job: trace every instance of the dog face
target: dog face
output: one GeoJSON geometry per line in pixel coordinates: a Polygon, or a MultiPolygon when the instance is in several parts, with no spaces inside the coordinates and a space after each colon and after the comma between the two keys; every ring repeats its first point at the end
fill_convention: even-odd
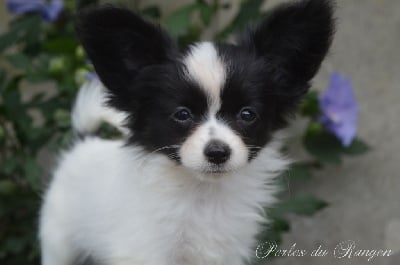
{"type": "Polygon", "coordinates": [[[301,97],[309,89],[309,82],[317,71],[330,46],[333,29],[332,8],[328,1],[318,0],[308,0],[280,6],[258,25],[246,31],[235,44],[215,44],[207,42],[195,43],[182,52],[163,30],[145,21],[127,10],[109,7],[92,10],[81,14],[77,27],[79,36],[100,78],[110,92],[110,105],[130,114],[127,125],[132,132],[130,143],[143,146],[147,151],[162,153],[185,167],[198,172],[209,174],[222,173],[237,170],[251,161],[263,147],[267,145],[273,133],[286,125],[288,116],[293,113],[301,97]]]}

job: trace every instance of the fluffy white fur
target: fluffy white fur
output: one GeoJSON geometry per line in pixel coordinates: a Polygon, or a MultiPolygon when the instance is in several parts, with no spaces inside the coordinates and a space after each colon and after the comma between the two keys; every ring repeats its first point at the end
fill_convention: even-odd
{"type": "Polygon", "coordinates": [[[122,126],[126,118],[125,114],[107,106],[106,103],[106,90],[98,78],[94,78],[83,84],[78,93],[72,113],[72,125],[75,130],[86,135],[92,133],[98,129],[102,122],[106,122],[112,125],[125,135],[128,134],[128,130],[122,126]]]}
{"type": "MultiPolygon", "coordinates": [[[[164,155],[146,152],[138,146],[124,146],[124,141],[113,141],[92,137],[79,142],[69,151],[63,154],[48,191],[45,196],[40,221],[40,235],[43,251],[43,265],[69,265],[93,256],[100,264],[121,265],[241,265],[248,259],[254,257],[256,243],[255,238],[261,222],[265,221],[263,207],[271,205],[274,201],[275,192],[274,177],[287,166],[288,162],[279,155],[279,139],[271,142],[251,163],[231,173],[219,176],[211,181],[184,167],[173,162],[164,155]]],[[[87,111],[97,109],[99,94],[81,93],[77,101],[86,102],[85,112],[80,113],[75,110],[74,115],[80,115],[80,123],[75,122],[75,126],[91,124],[96,114],[87,111]]]]}
{"type": "Polygon", "coordinates": [[[262,207],[273,203],[276,189],[273,185],[273,177],[288,164],[281,158],[273,145],[263,150],[258,157],[247,167],[212,182],[200,180],[181,167],[175,165],[162,155],[148,155],[138,147],[131,148],[123,147],[122,141],[108,141],[96,138],[90,138],[78,144],[64,156],[61,164],[56,171],[51,187],[46,196],[41,217],[42,227],[40,234],[44,249],[43,265],[63,265],[72,264],[74,258],[92,256],[107,264],[122,265],[173,265],[228,265],[243,264],[244,259],[251,258],[254,253],[255,246],[254,237],[258,230],[260,222],[264,220],[262,207]]]}

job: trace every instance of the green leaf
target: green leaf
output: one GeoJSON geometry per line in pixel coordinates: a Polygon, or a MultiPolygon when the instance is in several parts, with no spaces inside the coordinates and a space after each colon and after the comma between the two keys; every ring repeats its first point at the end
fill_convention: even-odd
{"type": "Polygon", "coordinates": [[[4,51],[6,49],[11,46],[16,42],[17,42],[18,38],[18,32],[16,31],[10,31],[0,36],[0,53],[4,51]]]}
{"type": "Polygon", "coordinates": [[[289,182],[305,182],[311,179],[312,177],[312,175],[311,170],[309,165],[298,163],[294,164],[293,164],[288,171],[284,173],[287,178],[288,178],[289,182]]]}
{"type": "Polygon", "coordinates": [[[31,13],[33,14],[29,14],[22,16],[18,16],[10,22],[10,31],[20,31],[22,30],[27,31],[33,27],[37,26],[37,24],[41,22],[41,17],[37,14],[31,13]]]}
{"type": "Polygon", "coordinates": [[[228,26],[219,33],[217,34],[216,38],[220,40],[226,38],[232,33],[242,29],[247,25],[249,21],[253,21],[258,19],[263,15],[260,11],[260,7],[264,2],[264,0],[243,0],[241,4],[239,12],[237,14],[228,26]]]}
{"type": "MultiPolygon", "coordinates": [[[[4,70],[0,68],[0,86],[2,86],[6,79],[6,74],[5,70],[4,70]]],[[[0,91],[1,93],[1,88],[0,91]]]]}
{"type": "Polygon", "coordinates": [[[54,116],[53,117],[59,127],[64,128],[68,128],[70,125],[70,113],[66,110],[62,109],[58,109],[54,112],[54,116]]]}
{"type": "MultiPolygon", "coordinates": [[[[290,231],[290,226],[288,221],[275,211],[271,211],[271,209],[266,211],[268,216],[270,220],[269,220],[268,224],[263,225],[261,232],[257,236],[257,240],[258,246],[262,246],[269,243],[273,243],[279,245],[282,241],[284,233],[290,231]]],[[[265,264],[265,259],[258,258],[255,256],[250,263],[252,265],[265,264]]],[[[261,247],[261,249],[257,249],[262,252],[257,254],[262,257],[264,254],[261,247]]],[[[272,259],[275,255],[271,255],[267,257],[272,259]]]]}
{"type": "Polygon", "coordinates": [[[10,237],[3,243],[5,243],[3,247],[13,254],[19,254],[22,252],[26,245],[26,241],[24,240],[20,237],[10,237]]]}
{"type": "Polygon", "coordinates": [[[68,60],[66,56],[55,56],[57,57],[53,57],[49,62],[48,69],[48,71],[54,75],[58,75],[66,71],[68,67],[68,60]]]}
{"type": "Polygon", "coordinates": [[[214,13],[215,15],[215,10],[209,5],[206,3],[199,3],[200,16],[202,21],[205,26],[209,26],[213,17],[214,13]]]}
{"type": "Polygon", "coordinates": [[[282,240],[282,234],[290,230],[290,227],[289,222],[282,217],[280,216],[274,216],[270,215],[271,220],[268,224],[263,226],[262,232],[258,234],[257,239],[258,243],[271,242],[276,242],[278,245],[282,240]]]}
{"type": "Polygon", "coordinates": [[[0,145],[2,144],[6,136],[6,134],[5,130],[1,125],[0,123],[0,145]]]}
{"type": "Polygon", "coordinates": [[[200,6],[196,3],[192,4],[190,4],[183,7],[177,10],[167,17],[165,23],[168,30],[172,35],[177,36],[183,35],[187,33],[190,27],[191,23],[192,16],[193,12],[200,6]]]}
{"type": "Polygon", "coordinates": [[[8,61],[16,67],[22,69],[29,69],[32,65],[32,59],[21,53],[16,53],[18,54],[14,54],[5,56],[6,60],[8,61]]]}
{"type": "Polygon", "coordinates": [[[53,74],[50,73],[49,69],[50,61],[55,57],[51,57],[48,53],[43,53],[41,54],[35,58],[35,67],[26,73],[26,80],[33,83],[43,82],[48,81],[53,78],[53,74]]]}
{"type": "Polygon", "coordinates": [[[322,209],[329,205],[328,203],[310,195],[299,196],[291,198],[285,201],[279,203],[273,208],[279,213],[292,213],[300,215],[311,216],[322,209]]]}
{"type": "Polygon", "coordinates": [[[99,137],[107,139],[117,139],[122,137],[122,135],[120,131],[119,131],[113,126],[107,123],[102,123],[97,132],[99,136],[99,137]]]}
{"type": "Polygon", "coordinates": [[[80,9],[91,6],[95,6],[98,5],[99,0],[76,0],[78,9],[80,9]]]}
{"type": "Polygon", "coordinates": [[[319,115],[320,111],[319,104],[318,93],[315,91],[310,91],[305,97],[301,104],[300,109],[302,115],[310,117],[314,117],[318,115],[319,115]]]}
{"type": "Polygon", "coordinates": [[[337,164],[341,162],[341,157],[343,148],[341,143],[336,137],[329,133],[325,131],[316,132],[307,130],[303,140],[304,145],[307,151],[314,157],[318,160],[324,163],[330,163],[337,164]]]}
{"type": "Polygon", "coordinates": [[[8,180],[1,180],[0,183],[0,195],[10,195],[14,193],[16,189],[16,185],[12,182],[8,180]]]}
{"type": "Polygon", "coordinates": [[[35,159],[28,157],[28,159],[27,157],[23,166],[24,172],[25,177],[27,181],[34,190],[40,190],[40,179],[42,171],[35,159]]]}
{"type": "Polygon", "coordinates": [[[203,31],[201,27],[196,25],[192,25],[194,26],[190,26],[188,32],[184,35],[178,37],[178,41],[179,47],[186,47],[191,44],[200,40],[201,35],[203,31]]]}
{"type": "Polygon", "coordinates": [[[140,11],[141,14],[145,16],[147,16],[154,19],[160,19],[161,15],[161,11],[158,6],[154,5],[145,8],[140,11]]]}
{"type": "Polygon", "coordinates": [[[10,22],[10,24],[8,32],[0,36],[0,53],[12,46],[16,46],[18,44],[22,44],[23,50],[25,52],[34,48],[40,47],[39,43],[42,39],[42,33],[41,20],[40,16],[33,14],[28,14],[30,15],[18,16],[10,22]]]}
{"type": "Polygon", "coordinates": [[[15,155],[10,157],[4,161],[2,161],[2,164],[0,168],[0,173],[4,175],[5,176],[10,177],[14,175],[16,170],[18,169],[18,167],[21,163],[21,157],[17,154],[15,155]]]}
{"type": "Polygon", "coordinates": [[[54,132],[50,131],[44,126],[42,127],[35,128],[30,128],[29,133],[26,140],[28,141],[29,145],[30,152],[35,155],[49,140],[49,139],[54,132]]]}
{"type": "Polygon", "coordinates": [[[369,145],[367,143],[360,139],[357,138],[352,141],[352,143],[347,147],[343,147],[343,153],[347,154],[348,155],[359,155],[363,154],[367,152],[371,149],[369,145]]]}
{"type": "Polygon", "coordinates": [[[57,136],[54,140],[54,142],[49,145],[51,146],[49,146],[52,151],[57,152],[61,149],[66,149],[64,148],[70,147],[73,142],[75,136],[72,130],[70,129],[62,134],[57,136]]]}
{"type": "Polygon", "coordinates": [[[41,41],[42,33],[42,21],[41,17],[37,14],[27,14],[22,16],[17,16],[16,19],[12,20],[10,24],[10,32],[14,32],[17,34],[14,42],[21,42],[24,44],[25,50],[36,46],[41,41]]]}
{"type": "Polygon", "coordinates": [[[23,112],[22,109],[21,95],[18,89],[22,76],[14,76],[4,87],[2,91],[1,90],[4,101],[3,101],[6,114],[10,120],[14,120],[15,123],[19,121],[14,119],[20,118],[20,114],[23,112]]]}
{"type": "Polygon", "coordinates": [[[52,39],[43,44],[44,49],[45,49],[50,52],[60,54],[75,54],[76,47],[79,46],[77,42],[70,38],[65,38],[61,37],[61,38],[52,39]]]}

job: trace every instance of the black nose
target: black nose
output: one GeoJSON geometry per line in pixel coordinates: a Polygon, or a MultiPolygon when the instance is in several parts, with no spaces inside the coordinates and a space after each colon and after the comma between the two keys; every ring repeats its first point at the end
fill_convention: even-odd
{"type": "Polygon", "coordinates": [[[223,141],[214,140],[209,142],[206,146],[204,150],[204,154],[209,162],[216,164],[221,164],[225,162],[229,159],[231,152],[231,150],[228,145],[222,142],[223,141]]]}

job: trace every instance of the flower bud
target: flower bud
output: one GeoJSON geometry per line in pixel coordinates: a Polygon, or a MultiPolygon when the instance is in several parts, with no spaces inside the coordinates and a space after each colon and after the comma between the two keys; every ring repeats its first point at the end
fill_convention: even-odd
{"type": "Polygon", "coordinates": [[[312,121],[309,125],[307,130],[308,130],[309,133],[314,134],[320,134],[318,133],[322,132],[323,128],[321,124],[322,123],[320,123],[316,121],[312,121]]]}
{"type": "Polygon", "coordinates": [[[87,79],[88,70],[87,70],[83,68],[78,68],[75,72],[74,77],[75,81],[78,85],[82,85],[87,79]]]}
{"type": "Polygon", "coordinates": [[[85,52],[82,46],[80,45],[76,48],[75,53],[75,55],[77,59],[83,61],[85,58],[85,52]]]}
{"type": "Polygon", "coordinates": [[[59,57],[52,58],[49,63],[48,69],[51,74],[56,75],[62,73],[65,69],[66,71],[66,59],[63,57],[59,57]]]}

